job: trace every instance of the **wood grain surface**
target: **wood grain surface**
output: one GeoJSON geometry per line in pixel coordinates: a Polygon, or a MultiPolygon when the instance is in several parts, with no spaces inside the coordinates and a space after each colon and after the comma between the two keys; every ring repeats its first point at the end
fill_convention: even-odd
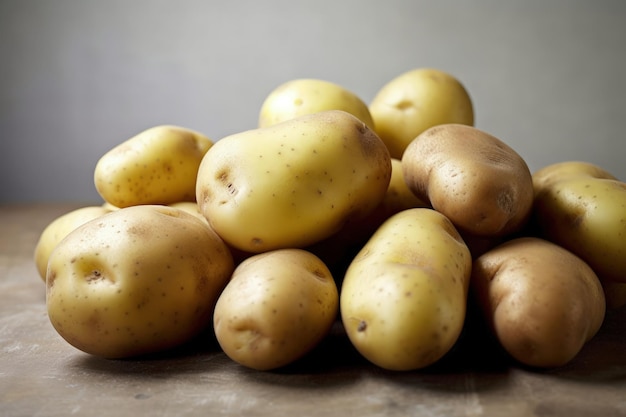
{"type": "Polygon", "coordinates": [[[346,338],[340,323],[313,353],[280,371],[258,372],[239,366],[224,355],[210,333],[175,351],[147,358],[128,360],[105,360],[82,353],[65,342],[50,325],[46,314],[44,285],[37,273],[32,258],[33,249],[41,231],[53,218],[80,206],[75,204],[4,206],[0,210],[0,416],[66,416],[77,415],[100,416],[299,416],[509,416],[626,416],[626,309],[609,312],[602,328],[573,362],[559,369],[541,370],[528,369],[514,363],[502,354],[470,314],[467,326],[458,344],[442,361],[427,369],[411,372],[388,372],[369,364],[356,353],[346,338]]]}

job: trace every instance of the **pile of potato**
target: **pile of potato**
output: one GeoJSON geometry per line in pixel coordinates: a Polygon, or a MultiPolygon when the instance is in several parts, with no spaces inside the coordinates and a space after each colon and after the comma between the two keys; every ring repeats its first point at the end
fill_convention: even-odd
{"type": "Polygon", "coordinates": [[[468,92],[455,77],[437,69],[419,68],[400,75],[382,88],[369,105],[340,85],[316,79],[295,79],[274,89],[260,107],[258,127],[213,141],[203,134],[184,127],[161,125],[141,132],[104,154],[95,167],[94,182],[105,204],[77,209],[54,220],[42,233],[33,257],[46,284],[46,303],[51,324],[66,341],[84,352],[108,358],[134,357],[182,345],[207,329],[212,329],[222,349],[233,361],[258,370],[277,369],[303,357],[322,340],[339,318],[351,343],[369,362],[390,370],[416,370],[436,363],[456,344],[463,329],[470,300],[475,300],[488,327],[506,352],[521,364],[539,367],[559,366],[571,361],[601,327],[607,308],[619,308],[626,303],[626,184],[593,164],[569,160],[531,173],[524,159],[502,140],[474,127],[474,112],[468,92]]]}

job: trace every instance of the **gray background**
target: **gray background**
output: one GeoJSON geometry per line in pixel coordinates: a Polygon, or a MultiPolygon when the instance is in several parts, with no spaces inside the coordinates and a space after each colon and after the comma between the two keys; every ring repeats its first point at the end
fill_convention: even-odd
{"type": "Polygon", "coordinates": [[[0,202],[101,201],[93,186],[93,169],[100,156],[122,141],[151,126],[167,123],[198,129],[213,139],[255,127],[261,102],[274,87],[292,78],[315,77],[339,83],[369,102],[382,85],[400,73],[418,67],[436,67],[454,74],[465,84],[475,102],[476,126],[508,142],[526,159],[532,171],[557,160],[580,159],[600,164],[624,181],[626,177],[626,139],[623,128],[626,117],[626,2],[621,0],[435,1],[387,0],[383,1],[160,1],[0,0],[0,202]]]}

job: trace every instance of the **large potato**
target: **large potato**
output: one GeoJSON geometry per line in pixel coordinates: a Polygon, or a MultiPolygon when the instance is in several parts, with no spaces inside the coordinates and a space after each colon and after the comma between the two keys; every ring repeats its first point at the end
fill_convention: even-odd
{"type": "Polygon", "coordinates": [[[265,127],[304,115],[329,110],[342,110],[352,114],[373,129],[373,122],[367,105],[356,94],[337,84],[328,81],[316,79],[294,79],[279,86],[270,93],[263,102],[260,110],[258,127],[265,127]]]}
{"type": "Polygon", "coordinates": [[[409,188],[420,198],[429,202],[433,208],[447,216],[460,231],[477,237],[495,237],[509,235],[524,226],[530,216],[533,202],[533,191],[532,176],[526,163],[516,151],[499,139],[485,132],[471,126],[456,124],[445,124],[428,129],[413,140],[407,148],[402,159],[404,177],[409,188]]]}
{"type": "Polygon", "coordinates": [[[236,268],[230,281],[218,299],[214,314],[214,328],[217,339],[224,352],[234,361],[251,368],[261,370],[275,369],[291,363],[303,356],[316,346],[329,331],[337,316],[338,308],[338,291],[332,275],[324,263],[312,253],[299,249],[280,249],[249,257],[236,268]]]}
{"type": "Polygon", "coordinates": [[[374,234],[354,259],[346,272],[340,292],[340,313],[348,337],[359,352],[367,359],[380,367],[392,370],[409,370],[422,368],[434,363],[444,356],[457,341],[464,324],[471,266],[471,256],[467,247],[450,221],[439,212],[426,208],[416,208],[403,211],[389,218],[374,234]]]}
{"type": "Polygon", "coordinates": [[[441,70],[429,68],[418,68],[399,75],[391,80],[380,89],[370,104],[369,108],[376,131],[388,147],[393,158],[401,159],[404,151],[408,145],[414,138],[427,129],[435,125],[453,123],[473,125],[474,121],[474,113],[471,99],[466,89],[457,78],[441,70]]]}
{"type": "Polygon", "coordinates": [[[45,281],[48,260],[50,255],[53,250],[64,237],[79,226],[90,220],[101,216],[111,211],[111,210],[103,206],[87,206],[73,210],[58,217],[49,223],[42,232],[35,246],[33,257],[38,272],[43,281],[45,281]]]}
{"type": "Polygon", "coordinates": [[[569,251],[548,241],[533,237],[524,237],[510,240],[488,251],[474,261],[472,275],[472,289],[490,327],[505,350],[518,361],[529,366],[542,367],[554,367],[564,365],[573,359],[587,342],[597,333],[603,321],[605,312],[605,300],[601,285],[595,273],[585,262],[569,251]]]}
{"type": "Polygon", "coordinates": [[[195,201],[195,182],[200,161],[213,142],[203,134],[184,127],[163,125],[145,130],[115,147],[103,155],[96,164],[94,175],[95,188],[105,201],[119,208],[143,204],[167,204],[183,201],[195,201]]]}
{"type": "Polygon", "coordinates": [[[626,184],[595,164],[578,161],[567,161],[546,166],[533,174],[534,194],[534,218],[542,236],[568,249],[586,261],[603,281],[626,282],[626,184]]]}
{"type": "Polygon", "coordinates": [[[364,217],[378,205],[385,195],[391,177],[391,164],[388,152],[381,140],[360,120],[346,112],[334,110],[307,115],[265,128],[259,128],[235,134],[219,140],[206,154],[200,166],[197,182],[197,200],[201,210],[212,226],[225,241],[241,250],[254,253],[280,248],[305,247],[332,235],[348,221],[364,217]]]}
{"type": "Polygon", "coordinates": [[[210,325],[214,305],[219,294],[226,284],[234,268],[232,257],[224,243],[203,221],[179,209],[162,206],[143,205],[120,209],[85,223],[67,235],[52,252],[48,263],[46,301],[50,321],[59,334],[74,347],[91,354],[109,358],[124,358],[159,351],[182,344],[210,325]]]}

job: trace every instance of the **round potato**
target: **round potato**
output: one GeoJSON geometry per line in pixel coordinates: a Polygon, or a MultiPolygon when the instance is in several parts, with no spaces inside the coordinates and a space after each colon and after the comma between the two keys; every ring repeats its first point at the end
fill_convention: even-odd
{"type": "Polygon", "coordinates": [[[148,129],[122,143],[103,155],[96,164],[94,175],[95,188],[105,201],[119,208],[144,204],[161,204],[165,205],[181,201],[195,201],[195,184],[199,165],[204,155],[213,143],[209,138],[198,132],[178,126],[164,125],[148,129]]]}
{"type": "Polygon", "coordinates": [[[370,104],[369,109],[377,133],[388,147],[392,157],[400,159],[409,143],[422,132],[435,125],[452,123],[474,125],[474,112],[471,99],[466,89],[457,78],[441,70],[429,68],[418,68],[404,73],[391,80],[380,89],[370,104]]]}
{"type": "Polygon", "coordinates": [[[533,191],[532,176],[526,163],[516,151],[499,139],[485,132],[471,126],[456,124],[446,124],[427,129],[409,144],[402,159],[403,174],[408,186],[418,197],[430,203],[434,209],[446,215],[460,231],[478,237],[496,237],[505,236],[517,231],[525,225],[530,216],[533,202],[533,191]]]}
{"type": "Polygon", "coordinates": [[[367,104],[360,99],[356,94],[337,84],[328,81],[316,79],[294,79],[279,86],[268,95],[262,104],[260,111],[258,127],[266,127],[304,115],[330,110],[342,110],[354,115],[372,129],[374,125],[367,104]]]}
{"type": "Polygon", "coordinates": [[[533,174],[534,196],[534,219],[542,236],[573,252],[589,264],[602,281],[626,282],[626,184],[597,165],[580,161],[566,161],[546,166],[533,174]]]}
{"type": "Polygon", "coordinates": [[[53,251],[48,262],[46,301],[49,318],[54,328],[68,343],[85,352],[107,358],[125,358],[160,351],[180,345],[211,325],[213,308],[220,291],[224,288],[234,269],[232,257],[224,243],[207,224],[182,210],[163,206],[142,205],[120,209],[85,223],[68,234],[53,251]]]}
{"type": "Polygon", "coordinates": [[[387,149],[375,133],[356,117],[343,111],[332,110],[298,117],[279,124],[238,133],[219,140],[206,154],[200,166],[197,181],[197,200],[201,210],[211,225],[226,242],[240,250],[255,253],[282,248],[305,247],[326,238],[341,229],[348,220],[356,220],[369,214],[384,198],[391,177],[391,162],[387,149]]]}
{"type": "Polygon", "coordinates": [[[350,264],[343,280],[340,295],[340,313],[347,335],[354,346],[366,359],[383,368],[393,370],[412,370],[426,367],[441,359],[457,341],[464,324],[471,266],[471,257],[469,250],[452,224],[443,214],[428,208],[413,208],[395,214],[382,224],[350,264]]]}
{"type": "Polygon", "coordinates": [[[337,316],[338,308],[338,290],[330,272],[324,263],[312,253],[299,249],[279,249],[250,257],[236,268],[230,281],[218,299],[214,314],[214,328],[217,339],[224,352],[233,360],[245,366],[259,370],[268,370],[283,367],[302,357],[315,347],[329,331],[337,316]]]}
{"type": "Polygon", "coordinates": [[[42,232],[34,249],[34,261],[38,272],[43,281],[45,281],[47,265],[49,257],[52,251],[64,237],[79,226],[90,220],[101,216],[111,211],[109,208],[102,206],[87,206],[76,209],[64,214],[50,222],[42,232]]]}
{"type": "Polygon", "coordinates": [[[471,281],[473,291],[488,323],[502,346],[512,357],[521,363],[535,367],[554,367],[561,366],[571,361],[597,332],[603,322],[605,311],[605,300],[602,287],[595,273],[584,261],[565,249],[548,241],[534,237],[525,237],[510,240],[488,251],[474,261],[471,281]]]}

